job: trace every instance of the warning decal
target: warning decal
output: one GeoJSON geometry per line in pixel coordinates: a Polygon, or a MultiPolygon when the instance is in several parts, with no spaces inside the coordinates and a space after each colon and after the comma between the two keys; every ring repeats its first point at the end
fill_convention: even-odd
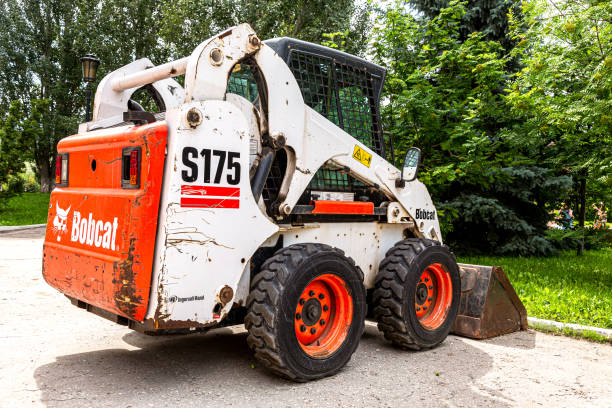
{"type": "Polygon", "coordinates": [[[354,151],[352,157],[369,168],[371,163],[372,155],[361,148],[357,145],[355,145],[354,151]]]}

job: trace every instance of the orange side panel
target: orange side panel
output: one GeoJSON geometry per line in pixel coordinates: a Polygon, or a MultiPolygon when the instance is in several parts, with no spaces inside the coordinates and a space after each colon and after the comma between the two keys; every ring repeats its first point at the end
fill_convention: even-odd
{"type": "Polygon", "coordinates": [[[108,129],[95,134],[77,135],[62,140],[58,145],[58,153],[69,153],[68,187],[58,187],[51,194],[47,228],[43,252],[43,275],[46,281],[61,292],[90,304],[137,321],[143,321],[147,309],[149,298],[158,214],[167,139],[167,127],[165,122],[157,122],[152,124],[128,128],[108,129]],[[123,148],[140,147],[140,187],[132,189],[121,188],[123,148]]]}
{"type": "Polygon", "coordinates": [[[313,214],[374,214],[374,204],[370,202],[336,201],[319,200],[313,202],[314,204],[313,214]]]}

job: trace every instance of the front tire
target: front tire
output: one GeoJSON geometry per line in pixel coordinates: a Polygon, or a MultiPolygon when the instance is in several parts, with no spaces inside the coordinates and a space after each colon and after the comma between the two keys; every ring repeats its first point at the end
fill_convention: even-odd
{"type": "Polygon", "coordinates": [[[411,238],[400,241],[388,251],[380,266],[372,299],[374,308],[374,315],[379,328],[387,339],[397,346],[416,350],[434,347],[440,344],[448,335],[456,318],[459,306],[461,285],[459,270],[454,256],[447,247],[436,241],[411,238]]]}
{"type": "Polygon", "coordinates": [[[261,266],[261,271],[254,277],[251,287],[251,292],[247,301],[248,313],[245,319],[245,326],[248,331],[247,342],[258,360],[275,373],[295,381],[307,381],[335,374],[347,363],[356,349],[365,326],[366,302],[362,271],[341,250],[322,244],[296,244],[279,250],[261,266]]]}

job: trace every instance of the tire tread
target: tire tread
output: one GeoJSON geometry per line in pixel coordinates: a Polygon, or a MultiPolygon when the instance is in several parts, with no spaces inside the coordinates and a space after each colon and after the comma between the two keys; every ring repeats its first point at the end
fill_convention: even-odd
{"type": "MultiPolygon", "coordinates": [[[[303,261],[317,252],[324,251],[332,251],[348,260],[358,273],[362,282],[364,277],[363,273],[351,258],[346,256],[343,251],[325,244],[306,243],[308,244],[295,244],[279,250],[274,255],[264,262],[259,273],[253,278],[250,293],[247,299],[247,314],[245,318],[245,327],[248,331],[247,343],[253,351],[256,358],[267,368],[278,375],[287,379],[300,382],[309,380],[301,377],[291,370],[283,360],[281,351],[276,340],[275,321],[274,317],[278,313],[284,313],[280,310],[281,297],[290,277],[294,274],[303,261]]],[[[341,367],[325,374],[334,375],[341,367]]]]}
{"type": "MultiPolygon", "coordinates": [[[[431,348],[437,344],[427,346],[419,343],[408,328],[402,315],[405,284],[410,264],[422,251],[431,246],[442,246],[448,250],[448,247],[436,241],[425,239],[409,238],[399,242],[390,249],[381,263],[375,282],[375,288],[373,294],[374,314],[379,330],[383,333],[384,337],[395,345],[402,348],[416,350],[431,348]]],[[[453,260],[455,255],[451,254],[453,260]]]]}

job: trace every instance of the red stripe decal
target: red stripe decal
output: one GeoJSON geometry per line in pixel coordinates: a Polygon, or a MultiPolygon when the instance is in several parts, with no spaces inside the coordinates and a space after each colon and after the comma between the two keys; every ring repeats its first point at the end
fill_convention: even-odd
{"type": "Polygon", "coordinates": [[[181,195],[208,196],[214,196],[235,197],[239,197],[240,193],[240,188],[236,187],[207,186],[203,186],[181,185],[181,195]]]}
{"type": "Polygon", "coordinates": [[[239,208],[240,201],[238,199],[216,198],[210,198],[188,197],[181,197],[180,206],[190,208],[239,208]]]}

